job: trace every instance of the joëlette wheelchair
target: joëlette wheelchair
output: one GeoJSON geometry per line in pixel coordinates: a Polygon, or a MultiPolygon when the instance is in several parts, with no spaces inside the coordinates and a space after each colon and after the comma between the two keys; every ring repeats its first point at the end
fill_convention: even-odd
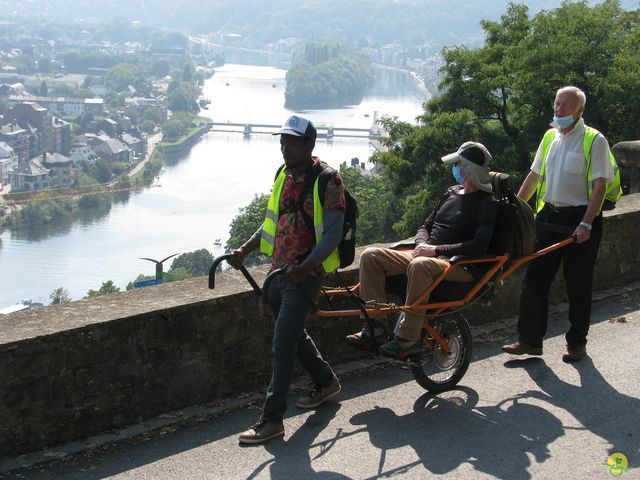
{"type": "MultiPolygon", "coordinates": [[[[461,312],[475,304],[489,306],[498,286],[520,267],[538,257],[568,245],[574,241],[572,237],[527,255],[518,257],[512,253],[517,211],[513,201],[513,193],[508,175],[492,172],[492,183],[495,194],[499,201],[499,208],[487,255],[476,257],[456,256],[450,259],[450,265],[414,303],[406,305],[405,296],[407,281],[406,274],[386,277],[386,292],[399,299],[399,303],[377,303],[365,301],[358,296],[359,286],[323,287],[317,299],[307,299],[314,313],[320,317],[362,317],[366,320],[370,334],[371,344],[364,347],[377,353],[379,345],[374,334],[374,321],[370,315],[381,314],[394,315],[399,323],[405,312],[420,312],[425,314],[421,351],[409,356],[400,355],[399,359],[408,363],[417,382],[428,391],[439,392],[453,388],[463,377],[469,366],[472,353],[472,337],[469,323],[461,312]],[[474,282],[448,282],[447,277],[456,266],[464,268],[473,273],[474,282]],[[334,301],[341,297],[350,299],[356,307],[345,309],[334,308],[334,301]],[[318,302],[326,304],[326,309],[320,308],[318,302]]],[[[220,263],[231,256],[223,255],[214,260],[209,273],[209,288],[213,289],[215,285],[215,273],[220,263]]],[[[283,268],[269,272],[264,282],[263,291],[267,291],[272,280],[285,272],[283,268]]],[[[240,267],[241,271],[258,295],[263,293],[246,268],[240,267]]],[[[391,245],[394,249],[414,250],[415,244],[411,242],[391,245]]]]}

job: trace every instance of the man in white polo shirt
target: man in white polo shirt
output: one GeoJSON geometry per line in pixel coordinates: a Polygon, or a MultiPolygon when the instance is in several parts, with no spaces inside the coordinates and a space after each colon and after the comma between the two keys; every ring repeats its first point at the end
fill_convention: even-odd
{"type": "Polygon", "coordinates": [[[566,334],[567,351],[562,358],[567,363],[578,361],[585,356],[588,330],[590,324],[593,274],[602,232],[602,206],[607,182],[614,178],[608,143],[605,137],[594,129],[586,126],[582,117],[586,101],[585,93],[573,85],[558,89],[555,100],[552,129],[547,132],[539,146],[530,171],[517,194],[527,202],[536,192],[536,232],[539,249],[552,244],[574,234],[576,243],[542,256],[530,263],[523,281],[518,328],[519,341],[502,347],[505,352],[517,355],[542,355],[542,342],[547,326],[549,289],[562,261],[568,296],[570,328],[566,334]],[[586,162],[585,139],[592,140],[590,147],[590,163],[586,162]]]}

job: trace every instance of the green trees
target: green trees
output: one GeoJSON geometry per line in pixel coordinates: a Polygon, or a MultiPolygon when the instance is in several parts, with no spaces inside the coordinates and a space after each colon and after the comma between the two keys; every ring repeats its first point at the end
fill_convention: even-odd
{"type": "Polygon", "coordinates": [[[174,274],[180,269],[184,269],[192,276],[198,276],[207,275],[210,267],[213,261],[213,256],[209,251],[203,248],[195,251],[182,254],[178,256],[173,260],[169,273],[174,274]]]}
{"type": "Polygon", "coordinates": [[[68,290],[62,287],[57,287],[50,295],[51,304],[55,305],[72,302],[71,296],[68,290]]]}
{"type": "MultiPolygon", "coordinates": [[[[238,214],[232,221],[230,228],[230,235],[225,247],[225,251],[229,252],[233,249],[239,247],[254,234],[263,223],[270,195],[264,194],[259,195],[255,195],[251,202],[245,207],[240,208],[238,214]]],[[[245,261],[245,265],[254,265],[268,262],[268,258],[264,255],[254,251],[249,255],[245,261]]]]}
{"type": "Polygon", "coordinates": [[[74,203],[69,200],[56,201],[48,200],[31,202],[24,205],[21,209],[13,211],[5,220],[5,226],[12,228],[35,228],[44,225],[51,225],[67,221],[71,218],[74,207],[74,203]]]}
{"type": "Polygon", "coordinates": [[[87,292],[87,295],[83,298],[94,298],[105,295],[120,292],[120,288],[115,285],[113,281],[109,280],[102,284],[99,290],[95,290],[91,289],[87,292]]]}
{"type": "Polygon", "coordinates": [[[587,123],[602,131],[612,144],[620,140],[636,138],[640,109],[634,100],[640,89],[639,11],[623,11],[616,0],[608,0],[591,8],[586,2],[564,3],[557,9],[541,12],[530,19],[527,6],[510,4],[499,22],[482,21],[487,41],[483,47],[473,50],[461,46],[444,49],[443,79],[440,86],[442,94],[428,102],[417,127],[385,119],[390,136],[386,143],[390,148],[387,153],[377,154],[374,159],[390,182],[391,188],[404,213],[393,229],[401,236],[413,234],[446,185],[451,183],[451,173],[441,165],[440,157],[457,149],[463,141],[474,140],[483,142],[493,154],[492,169],[508,172],[515,177],[515,187],[527,173],[539,142],[553,115],[553,102],[556,90],[565,85],[575,85],[584,90],[587,96],[585,119],[587,123]]]}
{"type": "Polygon", "coordinates": [[[177,113],[172,116],[170,120],[165,123],[163,127],[163,133],[164,135],[163,140],[167,142],[175,142],[190,131],[194,127],[195,117],[185,113],[177,113]]]}
{"type": "Polygon", "coordinates": [[[356,199],[358,204],[357,237],[357,244],[362,245],[393,240],[395,237],[392,226],[397,219],[395,209],[389,207],[394,199],[388,183],[383,177],[363,173],[359,168],[348,168],[341,166],[340,173],[346,186],[356,199]]]}
{"type": "Polygon", "coordinates": [[[313,40],[306,45],[304,52],[296,57],[286,76],[285,107],[294,109],[313,108],[327,108],[343,105],[360,103],[368,87],[373,83],[373,72],[370,60],[363,54],[341,41],[327,41],[313,40]]]}
{"type": "Polygon", "coordinates": [[[106,75],[105,80],[106,85],[113,91],[118,92],[125,90],[130,85],[135,86],[142,77],[139,67],[133,64],[125,63],[121,63],[110,68],[106,75]]]}

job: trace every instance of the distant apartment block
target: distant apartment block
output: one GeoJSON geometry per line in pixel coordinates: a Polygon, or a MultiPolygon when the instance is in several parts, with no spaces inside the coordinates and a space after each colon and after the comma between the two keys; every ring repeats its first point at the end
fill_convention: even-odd
{"type": "Polygon", "coordinates": [[[18,104],[26,102],[35,102],[47,109],[54,114],[69,116],[80,116],[89,113],[96,115],[100,115],[104,113],[104,100],[101,98],[73,98],[61,97],[39,96],[30,96],[10,95],[8,98],[8,104],[12,107],[18,104]]]}
{"type": "Polygon", "coordinates": [[[9,173],[18,169],[19,162],[17,154],[15,154],[14,150],[8,144],[4,142],[0,142],[0,186],[5,185],[9,183],[9,173]]]}
{"type": "Polygon", "coordinates": [[[33,191],[52,188],[61,188],[73,186],[78,176],[78,168],[74,161],[67,157],[58,153],[45,153],[31,159],[23,164],[16,170],[9,173],[9,181],[12,191],[16,192],[33,191]]]}
{"type": "Polygon", "coordinates": [[[51,134],[51,125],[50,116],[48,110],[37,103],[33,102],[24,102],[13,105],[11,109],[4,114],[4,121],[13,123],[18,125],[31,133],[36,135],[37,143],[36,150],[36,154],[40,153],[46,150],[47,144],[47,140],[51,134]]]}
{"type": "MultiPolygon", "coordinates": [[[[16,125],[35,136],[36,142],[35,151],[30,151],[26,158],[29,158],[46,151],[53,152],[58,152],[67,155],[69,154],[70,146],[71,129],[69,123],[51,115],[49,110],[34,102],[23,102],[16,105],[4,115],[4,120],[12,125],[16,125]]],[[[21,160],[26,157],[21,156],[21,160]]]]}
{"type": "Polygon", "coordinates": [[[25,161],[37,155],[38,151],[37,149],[38,145],[37,138],[35,134],[21,127],[16,122],[12,122],[5,125],[0,125],[0,142],[3,142],[9,145],[14,151],[17,156],[18,154],[19,161],[25,161]]]}

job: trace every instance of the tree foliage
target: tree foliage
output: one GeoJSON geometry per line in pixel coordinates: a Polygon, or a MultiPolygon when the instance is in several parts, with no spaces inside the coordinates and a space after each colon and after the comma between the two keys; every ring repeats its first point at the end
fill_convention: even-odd
{"type": "Polygon", "coordinates": [[[49,297],[52,305],[56,305],[71,302],[72,300],[71,296],[68,290],[62,287],[58,287],[51,293],[49,297]]]}
{"type": "Polygon", "coordinates": [[[286,76],[285,107],[290,108],[325,108],[360,103],[367,89],[373,83],[373,71],[370,60],[363,54],[341,41],[327,41],[313,40],[307,44],[302,54],[296,57],[286,76]]]}
{"type": "Polygon", "coordinates": [[[394,200],[387,181],[381,176],[366,174],[359,168],[348,168],[344,165],[339,169],[345,185],[356,199],[358,207],[357,232],[356,241],[359,246],[379,242],[392,241],[395,237],[392,225],[398,220],[398,209],[388,208],[394,200]]]}
{"type": "Polygon", "coordinates": [[[120,63],[110,68],[106,75],[105,80],[106,85],[112,90],[118,92],[125,90],[130,85],[135,87],[143,78],[143,74],[140,70],[139,66],[129,63],[120,63]]]}
{"type": "Polygon", "coordinates": [[[14,210],[5,220],[5,226],[12,228],[23,228],[32,229],[44,225],[52,225],[58,223],[63,223],[71,218],[74,208],[74,203],[69,200],[56,201],[48,200],[32,202],[26,204],[20,209],[14,210]]]}
{"type": "Polygon", "coordinates": [[[179,270],[183,269],[187,272],[189,276],[200,276],[207,275],[210,267],[213,262],[213,256],[208,250],[203,248],[195,251],[182,254],[176,257],[173,261],[170,269],[168,273],[172,275],[177,275],[179,270]]]}
{"type": "MultiPolygon", "coordinates": [[[[228,252],[239,247],[252,236],[263,223],[269,199],[269,195],[265,194],[256,195],[248,205],[239,209],[239,213],[232,221],[230,228],[229,238],[224,249],[228,252]]],[[[268,262],[268,258],[264,255],[254,251],[245,259],[245,265],[254,265],[268,262]]]]}
{"type": "Polygon", "coordinates": [[[183,112],[176,113],[163,125],[163,140],[167,142],[174,142],[190,132],[195,126],[195,117],[183,112]]]}
{"type": "Polygon", "coordinates": [[[622,10],[616,0],[607,0],[590,8],[587,2],[565,2],[557,9],[541,12],[531,18],[525,5],[510,4],[499,22],[482,21],[486,37],[485,46],[473,50],[463,46],[444,49],[443,79],[440,86],[442,94],[427,102],[418,127],[388,119],[382,120],[389,132],[388,152],[374,155],[374,161],[389,180],[391,188],[404,213],[394,228],[399,235],[412,235],[451,179],[451,174],[441,163],[440,156],[456,150],[466,140],[482,141],[493,154],[492,169],[507,172],[514,176],[516,186],[528,171],[537,146],[553,115],[553,102],[556,90],[564,85],[575,85],[585,91],[587,98],[585,121],[605,134],[610,142],[636,138],[640,107],[629,99],[640,93],[639,13],[622,10]]]}
{"type": "Polygon", "coordinates": [[[120,288],[115,285],[113,281],[109,280],[102,284],[99,290],[95,290],[91,289],[87,292],[87,295],[83,298],[94,298],[105,295],[120,292],[120,288]]]}

